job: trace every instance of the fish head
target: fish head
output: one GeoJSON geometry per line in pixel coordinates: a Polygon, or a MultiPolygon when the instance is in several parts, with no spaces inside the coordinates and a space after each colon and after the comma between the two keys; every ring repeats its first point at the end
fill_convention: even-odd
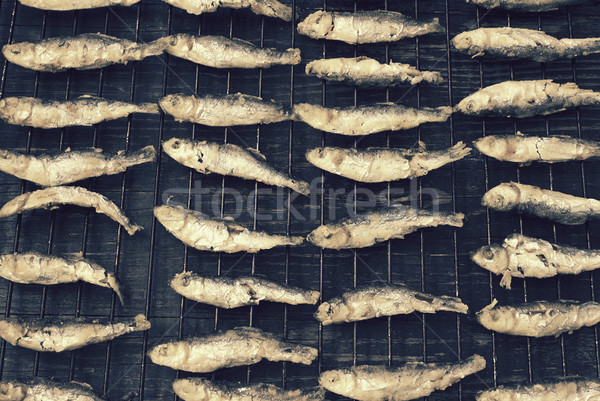
{"type": "Polygon", "coordinates": [[[2,53],[8,61],[26,67],[31,66],[35,66],[39,61],[39,55],[35,52],[39,47],[35,43],[29,42],[20,42],[22,43],[8,44],[2,47],[2,53]]]}
{"type": "Polygon", "coordinates": [[[0,401],[20,401],[25,399],[27,394],[27,387],[23,384],[15,382],[9,381],[2,381],[0,384],[0,401]]]}
{"type": "Polygon", "coordinates": [[[167,342],[167,343],[159,344],[153,347],[147,354],[153,363],[164,366],[172,366],[178,362],[178,359],[185,358],[187,353],[183,352],[177,352],[179,351],[176,343],[167,342]]]}
{"type": "Polygon", "coordinates": [[[484,52],[484,48],[486,41],[486,35],[484,31],[477,29],[478,30],[469,31],[461,33],[454,37],[451,41],[451,43],[455,49],[466,53],[470,55],[476,55],[484,52]]]}
{"type": "Polygon", "coordinates": [[[205,162],[205,156],[208,152],[207,149],[210,145],[204,141],[199,141],[183,138],[172,138],[162,143],[163,150],[172,158],[182,164],[198,170],[203,170],[203,166],[205,162]]]}
{"type": "Polygon", "coordinates": [[[345,227],[337,225],[322,225],[307,235],[307,240],[315,245],[323,248],[338,249],[345,247],[345,245],[349,243],[351,236],[350,232],[345,227]]]}
{"type": "Polygon", "coordinates": [[[164,226],[169,230],[177,230],[182,228],[185,224],[185,209],[181,206],[162,205],[154,208],[154,215],[160,223],[164,226]]]}
{"type": "Polygon", "coordinates": [[[173,381],[172,386],[174,392],[182,399],[186,400],[190,399],[203,400],[210,400],[214,392],[210,391],[211,386],[209,382],[201,378],[183,378],[173,381]]]}
{"type": "Polygon", "coordinates": [[[508,253],[506,249],[500,245],[496,244],[484,246],[471,253],[471,259],[481,267],[495,274],[504,274],[504,273],[508,267],[509,260],[508,259],[508,253]]]}
{"type": "Polygon", "coordinates": [[[477,139],[472,144],[482,153],[490,157],[497,158],[497,159],[502,158],[507,155],[514,157],[515,153],[519,151],[519,147],[513,146],[507,138],[499,136],[488,136],[477,139]]]}
{"type": "Polygon", "coordinates": [[[187,116],[194,115],[195,113],[194,109],[197,103],[196,97],[180,94],[171,94],[159,99],[158,103],[160,107],[164,112],[173,116],[176,118],[176,121],[184,121],[178,116],[187,116]]]}
{"type": "Polygon", "coordinates": [[[519,189],[510,183],[503,183],[491,189],[485,193],[482,199],[482,205],[495,210],[502,211],[508,211],[513,209],[519,202],[519,189]]]}
{"type": "Polygon", "coordinates": [[[7,120],[10,124],[21,125],[27,125],[28,120],[30,119],[35,101],[33,98],[17,97],[7,97],[0,100],[0,118],[7,120]]]}
{"type": "Polygon", "coordinates": [[[314,317],[318,320],[324,325],[328,325],[332,323],[343,322],[350,312],[347,306],[340,302],[323,302],[318,308],[314,315],[314,317]]]}
{"type": "Polygon", "coordinates": [[[321,373],[319,379],[319,384],[326,389],[334,393],[341,394],[349,394],[354,389],[356,384],[352,374],[348,371],[344,370],[331,370],[321,373]]]}
{"type": "Polygon", "coordinates": [[[320,147],[309,150],[305,155],[307,160],[312,164],[318,167],[329,171],[333,168],[337,167],[342,162],[343,158],[341,152],[335,152],[330,148],[324,147],[320,147]],[[337,153],[339,160],[334,160],[337,153]]]}
{"type": "Polygon", "coordinates": [[[334,26],[332,13],[323,11],[316,11],[308,16],[297,25],[297,29],[300,34],[315,38],[324,38],[327,34],[331,32],[334,26]]]}

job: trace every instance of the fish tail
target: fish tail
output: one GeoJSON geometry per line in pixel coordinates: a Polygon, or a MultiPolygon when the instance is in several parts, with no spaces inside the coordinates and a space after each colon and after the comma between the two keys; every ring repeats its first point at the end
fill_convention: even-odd
{"type": "Polygon", "coordinates": [[[121,305],[124,305],[124,298],[120,288],[120,285],[118,281],[114,275],[110,273],[107,273],[106,276],[105,281],[108,286],[114,291],[119,299],[121,305]]]}
{"type": "Polygon", "coordinates": [[[443,224],[455,227],[462,227],[464,223],[463,221],[465,217],[466,216],[462,213],[450,213],[445,216],[444,222],[443,224]]]}
{"type": "Polygon", "coordinates": [[[133,235],[138,231],[144,230],[143,229],[143,227],[139,225],[130,223],[126,224],[128,225],[123,225],[123,226],[128,233],[129,235],[133,235]]]}
{"type": "Polygon", "coordinates": [[[295,246],[300,245],[304,242],[304,237],[296,236],[286,236],[288,237],[284,237],[284,240],[282,244],[283,245],[295,246]]]}
{"type": "Polygon", "coordinates": [[[481,355],[475,354],[470,357],[459,362],[456,366],[453,373],[458,376],[462,376],[463,377],[477,372],[483,370],[486,366],[486,360],[481,355]]]}
{"type": "Polygon", "coordinates": [[[436,32],[445,32],[445,28],[439,23],[439,18],[435,17],[437,18],[433,18],[427,25],[428,25],[428,30],[433,33],[436,32]]]}
{"type": "Polygon", "coordinates": [[[156,151],[153,145],[149,145],[139,150],[134,152],[133,152],[126,158],[130,160],[138,163],[138,164],[155,161],[156,157],[156,151]]]}
{"type": "Polygon", "coordinates": [[[560,40],[567,48],[566,52],[569,57],[583,56],[598,53],[600,53],[600,38],[570,39],[566,38],[560,40]]]}
{"type": "Polygon", "coordinates": [[[132,322],[131,328],[135,331],[141,331],[148,330],[151,326],[151,324],[143,314],[138,314],[134,319],[133,324],[132,322]]]}
{"type": "Polygon", "coordinates": [[[285,21],[290,22],[292,19],[292,11],[291,7],[285,5],[276,0],[258,0],[260,1],[251,2],[251,6],[252,10],[260,14],[274,17],[279,18],[285,21]]]}
{"type": "Polygon", "coordinates": [[[450,117],[450,115],[452,115],[454,111],[453,107],[449,106],[441,106],[435,109],[443,115],[447,116],[445,117],[450,117]]]}
{"type": "MultiPolygon", "coordinates": [[[[428,82],[434,84],[439,84],[443,82],[443,78],[440,72],[434,71],[423,71],[421,77],[423,81],[428,82]]],[[[449,110],[452,111],[452,109],[449,110]]]]}
{"type": "Polygon", "coordinates": [[[140,60],[147,57],[152,56],[158,56],[163,54],[168,44],[167,42],[163,40],[165,38],[159,38],[159,39],[146,43],[144,43],[139,46],[140,56],[140,60]]]}
{"type": "Polygon", "coordinates": [[[310,188],[311,190],[310,184],[304,181],[296,180],[292,180],[290,184],[290,188],[299,193],[303,195],[308,196],[310,193],[310,188]]]}
{"type": "Polygon", "coordinates": [[[281,360],[290,361],[294,363],[299,363],[309,365],[315,360],[318,355],[318,350],[312,347],[301,345],[294,345],[292,346],[287,346],[281,350],[281,360]]]}
{"type": "Polygon", "coordinates": [[[467,156],[471,152],[472,148],[467,147],[465,143],[461,141],[457,143],[450,149],[448,154],[450,159],[454,161],[459,160],[467,156]]]}
{"type": "Polygon", "coordinates": [[[147,103],[142,103],[137,105],[137,109],[136,112],[138,113],[155,114],[159,114],[159,109],[158,104],[149,102],[145,102],[147,103]]]}
{"type": "Polygon", "coordinates": [[[289,48],[282,53],[281,60],[282,64],[289,65],[296,65],[300,63],[301,61],[301,53],[300,49],[294,48],[289,48]]]}
{"type": "Polygon", "coordinates": [[[435,297],[434,301],[434,305],[436,310],[444,311],[448,311],[460,313],[465,314],[468,312],[468,306],[462,302],[460,298],[448,296],[438,296],[440,297],[435,297]]]}

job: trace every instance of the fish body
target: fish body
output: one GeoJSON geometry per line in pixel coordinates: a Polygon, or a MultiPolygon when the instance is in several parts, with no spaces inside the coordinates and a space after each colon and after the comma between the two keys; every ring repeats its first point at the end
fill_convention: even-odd
{"type": "Polygon", "coordinates": [[[445,106],[434,108],[413,108],[391,103],[383,103],[367,106],[335,108],[327,108],[319,105],[303,103],[293,105],[293,113],[297,118],[316,129],[337,134],[351,136],[367,135],[389,130],[393,131],[410,129],[429,122],[445,122],[452,113],[452,108],[445,106]]]}
{"type": "Polygon", "coordinates": [[[257,15],[262,15],[281,19],[288,22],[292,20],[292,11],[291,7],[285,5],[276,0],[162,0],[171,5],[183,9],[189,13],[197,15],[215,12],[219,8],[227,8],[238,9],[247,8],[257,15]]]}
{"type": "Polygon", "coordinates": [[[10,97],[0,100],[0,118],[10,124],[43,128],[60,128],[70,126],[90,126],[105,121],[126,117],[133,113],[159,114],[159,110],[157,105],[153,103],[136,104],[125,102],[109,100],[91,96],[81,96],[75,100],[69,101],[51,101],[30,97],[10,97]]]}
{"type": "Polygon", "coordinates": [[[274,65],[298,65],[301,61],[301,54],[299,49],[291,48],[281,51],[274,48],[260,48],[249,42],[234,38],[230,39],[222,36],[202,35],[193,35],[180,33],[160,39],[165,43],[165,51],[169,54],[199,64],[215,68],[242,68],[246,69],[259,68],[268,68],[274,65]]]}
{"type": "Polygon", "coordinates": [[[19,346],[36,351],[45,352],[60,352],[78,349],[90,344],[94,344],[111,340],[119,336],[133,332],[146,330],[150,329],[150,322],[141,314],[134,318],[118,319],[111,321],[107,319],[75,318],[42,318],[6,317],[0,318],[0,337],[14,346],[19,346]]]}
{"type": "Polygon", "coordinates": [[[546,115],[581,106],[600,104],[600,93],[582,89],[572,82],[563,84],[556,83],[551,80],[530,80],[526,81],[506,81],[483,88],[461,100],[456,106],[457,110],[467,115],[478,116],[498,116],[522,118],[538,115],[546,115]]]}
{"type": "Polygon", "coordinates": [[[477,354],[455,364],[449,363],[429,363],[417,362],[409,363],[401,367],[394,367],[370,365],[360,365],[345,369],[324,371],[320,376],[319,383],[329,391],[360,401],[405,401],[428,396],[436,390],[443,390],[456,383],[467,376],[483,370],[486,365],[485,359],[477,354]]]}
{"type": "Polygon", "coordinates": [[[94,208],[97,213],[104,214],[124,227],[127,232],[131,235],[144,228],[132,223],[120,208],[106,197],[100,194],[93,192],[81,187],[60,186],[58,187],[51,187],[20,195],[9,201],[0,208],[0,218],[22,213],[29,210],[44,208],[52,208],[61,205],[72,205],[84,207],[94,208]]]}
{"type": "Polygon", "coordinates": [[[296,26],[299,33],[315,39],[323,39],[343,41],[347,43],[354,44],[386,42],[393,42],[405,38],[411,38],[432,33],[445,32],[444,28],[440,25],[438,17],[427,21],[416,20],[398,12],[378,10],[377,11],[338,12],[316,11],[308,16],[296,26]]]}
{"type": "Polygon", "coordinates": [[[404,206],[394,206],[371,211],[367,213],[344,219],[337,222],[322,225],[311,232],[307,237],[308,241],[322,248],[336,249],[361,248],[371,246],[376,243],[395,238],[402,239],[406,235],[425,227],[435,227],[441,225],[449,225],[455,227],[463,227],[464,214],[458,213],[432,212],[420,209],[416,209],[404,206]]]}
{"type": "Polygon", "coordinates": [[[491,209],[501,211],[509,211],[514,210],[520,213],[531,214],[538,217],[552,220],[558,223],[569,225],[583,224],[590,219],[600,218],[600,201],[595,199],[578,197],[556,191],[547,190],[531,185],[510,182],[500,184],[486,192],[482,199],[482,205],[491,209]]]}
{"type": "Polygon", "coordinates": [[[321,304],[314,316],[324,325],[339,323],[360,321],[383,316],[391,316],[401,314],[407,314],[417,311],[424,313],[436,313],[436,311],[449,311],[466,314],[469,308],[459,298],[447,296],[436,296],[412,290],[404,285],[384,283],[386,284],[376,284],[348,291],[341,295],[321,304]]]}
{"type": "Polygon", "coordinates": [[[366,148],[366,149],[326,147],[315,148],[306,153],[307,160],[312,164],[326,171],[351,179],[362,182],[382,182],[413,178],[423,176],[434,170],[454,161],[462,159],[470,153],[470,149],[463,142],[459,142],[449,149],[438,151],[428,151],[422,146],[418,149],[366,148]]]}
{"type": "Polygon", "coordinates": [[[596,399],[600,397],[600,383],[596,380],[581,380],[566,380],[555,382],[540,383],[520,385],[514,387],[504,386],[500,386],[479,392],[476,397],[476,401],[508,401],[512,400],[529,401],[544,401],[551,400],[574,401],[586,401],[596,399]]]}
{"type": "Polygon", "coordinates": [[[72,381],[70,382],[62,382],[44,378],[36,377],[28,380],[4,380],[0,381],[0,399],[4,401],[71,401],[75,400],[80,401],[107,401],[107,399],[94,392],[92,388],[89,384],[72,381]]]}
{"type": "Polygon", "coordinates": [[[191,337],[158,345],[149,351],[148,355],[153,363],[170,367],[174,369],[198,373],[207,373],[223,368],[254,364],[264,359],[272,361],[287,361],[309,365],[316,359],[318,351],[314,348],[282,341],[274,335],[252,327],[240,327],[230,330],[217,332],[203,337],[191,337]]]}
{"type": "Polygon", "coordinates": [[[190,271],[177,274],[170,282],[170,285],[176,292],[189,299],[223,308],[230,309],[244,306],[257,305],[263,300],[267,301],[284,303],[292,305],[305,304],[315,305],[321,294],[317,291],[312,291],[280,284],[257,276],[245,276],[236,278],[224,277],[204,277],[190,271]]]}
{"type": "Polygon", "coordinates": [[[60,0],[19,0],[20,3],[27,6],[44,10],[61,11],[67,11],[76,10],[97,8],[115,6],[130,6],[138,3],[142,0],[70,0],[66,1],[60,0]]]}
{"type": "Polygon", "coordinates": [[[172,138],[162,143],[163,150],[171,157],[178,162],[203,174],[213,173],[238,177],[250,180],[255,180],[266,184],[290,188],[304,195],[308,195],[310,191],[310,186],[307,182],[296,179],[285,173],[275,169],[266,162],[266,157],[257,150],[249,148],[245,149],[233,144],[224,144],[180,138],[172,138]]]}
{"type": "Polygon", "coordinates": [[[465,2],[491,9],[494,8],[500,8],[508,10],[512,10],[532,12],[540,12],[556,10],[561,7],[576,4],[582,3],[586,0],[506,0],[467,0],[465,2]]]}
{"type": "Polygon", "coordinates": [[[385,63],[380,63],[374,59],[363,56],[351,58],[335,58],[314,60],[306,65],[305,69],[306,75],[313,75],[326,80],[343,82],[358,86],[393,86],[405,83],[413,85],[423,82],[438,84],[444,80],[439,72],[427,71],[421,71],[408,64],[397,63],[393,62],[385,63]]]}
{"type": "Polygon", "coordinates": [[[187,245],[197,249],[206,251],[231,253],[243,251],[253,253],[278,246],[288,245],[293,246],[302,244],[304,238],[280,235],[271,235],[261,231],[252,231],[230,220],[224,219],[209,219],[202,213],[177,206],[162,205],[154,208],[154,215],[163,226],[173,235],[187,245]]]}

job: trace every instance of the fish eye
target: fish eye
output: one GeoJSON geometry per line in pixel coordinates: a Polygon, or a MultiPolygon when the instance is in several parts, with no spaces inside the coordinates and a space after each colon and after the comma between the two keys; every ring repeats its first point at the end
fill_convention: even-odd
{"type": "Polygon", "coordinates": [[[484,258],[489,260],[493,259],[493,252],[489,249],[487,249],[482,252],[484,258]]]}
{"type": "Polygon", "coordinates": [[[179,140],[177,140],[173,142],[172,147],[174,149],[178,149],[180,147],[181,143],[179,140]]]}
{"type": "Polygon", "coordinates": [[[331,238],[333,235],[333,233],[328,233],[323,236],[325,240],[326,239],[331,239],[331,238]]]}

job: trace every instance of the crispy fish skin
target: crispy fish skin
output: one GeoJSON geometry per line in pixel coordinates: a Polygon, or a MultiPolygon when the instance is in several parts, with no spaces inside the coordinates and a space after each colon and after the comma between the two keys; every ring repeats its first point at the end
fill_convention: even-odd
{"type": "Polygon", "coordinates": [[[443,390],[456,383],[465,377],[483,370],[486,365],[485,359],[476,354],[457,363],[428,363],[418,362],[408,363],[400,367],[394,367],[371,365],[361,365],[343,369],[326,371],[320,374],[319,383],[329,391],[360,401],[405,401],[427,396],[437,390],[443,390]]]}
{"type": "Polygon", "coordinates": [[[504,386],[500,386],[479,392],[476,397],[476,401],[507,401],[511,400],[530,401],[558,400],[573,401],[583,401],[592,400],[600,397],[600,383],[597,381],[580,379],[580,380],[552,382],[520,385],[514,387],[504,386]]]}
{"type": "Polygon", "coordinates": [[[61,0],[19,0],[20,3],[27,6],[44,10],[59,11],[67,11],[76,10],[97,8],[113,6],[130,6],[138,3],[142,0],[69,0],[65,1],[61,0]]]}
{"type": "Polygon", "coordinates": [[[251,148],[245,149],[233,144],[220,144],[213,142],[199,141],[182,138],[172,138],[162,143],[163,150],[171,157],[178,162],[203,174],[213,173],[238,177],[251,180],[255,180],[270,185],[286,187],[307,196],[310,192],[310,186],[307,182],[293,178],[289,175],[274,168],[266,162],[266,157],[257,150],[251,148]]]}
{"type": "Polygon", "coordinates": [[[307,235],[307,240],[317,246],[330,249],[343,249],[368,247],[380,242],[395,238],[402,239],[407,235],[421,228],[448,225],[455,227],[463,227],[464,214],[460,213],[432,212],[425,210],[412,208],[404,206],[395,206],[374,210],[367,213],[344,219],[320,226],[307,235]]]}
{"type": "Polygon", "coordinates": [[[106,398],[94,392],[92,388],[89,384],[72,381],[70,382],[62,382],[44,378],[37,377],[26,380],[4,380],[0,381],[0,399],[4,401],[36,401],[40,400],[51,401],[70,401],[74,400],[81,401],[107,401],[106,398]]]}
{"type": "Polygon", "coordinates": [[[252,305],[257,305],[263,300],[267,301],[284,303],[292,305],[305,304],[315,305],[321,294],[317,291],[312,291],[301,288],[284,285],[256,276],[244,276],[236,278],[224,277],[204,277],[190,271],[177,274],[169,283],[176,292],[189,299],[223,308],[229,309],[252,305]]]}
{"type": "Polygon", "coordinates": [[[202,35],[193,35],[180,33],[160,39],[165,43],[165,51],[169,54],[199,64],[215,68],[243,68],[247,69],[258,68],[268,68],[274,65],[298,65],[301,61],[301,54],[299,49],[291,48],[282,51],[274,48],[260,48],[249,42],[234,38],[230,39],[222,36],[202,35]]]}
{"type": "Polygon", "coordinates": [[[148,330],[151,325],[144,315],[139,314],[135,318],[117,319],[112,321],[105,319],[75,318],[34,318],[6,317],[0,318],[0,336],[14,346],[19,346],[36,351],[45,352],[60,352],[78,349],[88,345],[108,341],[125,334],[138,331],[148,330]]]}
{"type": "Polygon", "coordinates": [[[239,327],[226,331],[221,331],[202,337],[191,337],[181,340],[160,344],[151,349],[148,354],[153,363],[170,367],[174,369],[198,373],[207,373],[223,368],[254,364],[264,359],[272,361],[286,361],[310,365],[316,358],[318,353],[317,349],[311,347],[289,343],[281,340],[274,335],[252,327],[239,327]]]}
{"type": "Polygon", "coordinates": [[[353,136],[367,135],[389,130],[393,131],[410,129],[429,122],[445,122],[452,113],[452,108],[445,106],[434,108],[425,107],[421,108],[413,108],[391,103],[382,103],[369,106],[364,106],[337,108],[327,108],[316,104],[301,103],[293,105],[293,113],[300,120],[314,128],[323,131],[342,135],[353,136]]]}
{"type": "Polygon", "coordinates": [[[581,106],[600,104],[600,93],[579,88],[575,83],[558,84],[550,80],[526,80],[524,81],[506,81],[483,88],[463,99],[456,105],[455,109],[467,115],[476,116],[498,116],[522,118],[538,115],[546,115],[581,106]]]}
{"type": "Polygon", "coordinates": [[[515,10],[531,12],[542,12],[555,10],[563,6],[582,3],[586,0],[505,0],[465,0],[469,3],[487,8],[500,8],[510,10],[515,10]]]}
{"type": "Polygon", "coordinates": [[[187,245],[197,249],[206,251],[231,253],[243,251],[253,253],[278,246],[283,246],[287,245],[294,246],[302,244],[304,239],[299,237],[280,235],[271,235],[261,231],[253,231],[230,220],[224,219],[211,219],[202,213],[184,208],[180,206],[162,205],[154,208],[154,215],[167,231],[187,245]]]}
{"type": "Polygon", "coordinates": [[[309,15],[297,25],[297,32],[315,39],[322,39],[337,40],[352,44],[387,42],[393,42],[405,38],[411,38],[432,33],[446,32],[444,28],[439,24],[439,19],[435,18],[431,20],[416,20],[398,12],[378,10],[378,11],[336,12],[317,11],[309,15]]]}
{"type": "Polygon", "coordinates": [[[171,5],[183,9],[189,13],[197,15],[215,12],[219,7],[236,9],[249,8],[253,13],[281,19],[288,22],[292,21],[292,11],[291,7],[285,5],[276,0],[195,0],[162,0],[171,5]]]}
{"type": "Polygon", "coordinates": [[[486,192],[482,199],[482,205],[491,209],[501,211],[509,211],[514,210],[520,213],[531,214],[541,218],[549,219],[562,224],[571,225],[583,224],[590,219],[600,218],[600,201],[595,199],[578,197],[556,191],[547,190],[531,185],[510,182],[502,183],[486,192]]]}
{"type": "Polygon", "coordinates": [[[131,222],[120,208],[106,197],[100,194],[93,192],[81,187],[60,186],[58,187],[51,187],[23,194],[9,201],[0,208],[0,218],[22,213],[29,210],[44,208],[51,208],[61,205],[73,205],[84,207],[94,208],[96,212],[106,215],[124,227],[127,232],[131,235],[144,228],[131,222]]]}
{"type": "Polygon", "coordinates": [[[322,147],[309,150],[306,154],[307,160],[312,164],[326,171],[361,182],[382,182],[413,178],[423,176],[434,170],[454,161],[459,160],[467,156],[471,150],[463,142],[459,142],[449,149],[437,151],[426,151],[423,144],[417,149],[368,148],[364,149],[329,147],[322,147]]]}

